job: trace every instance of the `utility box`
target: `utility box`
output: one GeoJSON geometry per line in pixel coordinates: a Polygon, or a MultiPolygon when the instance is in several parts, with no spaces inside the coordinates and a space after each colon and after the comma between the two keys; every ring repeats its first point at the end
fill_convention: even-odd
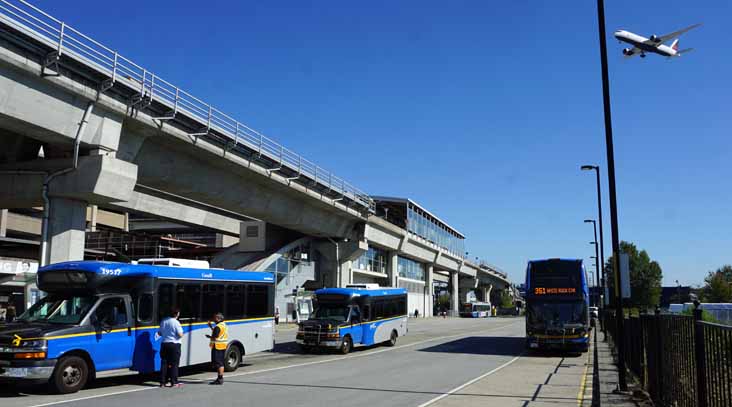
{"type": "Polygon", "coordinates": [[[244,252],[258,252],[265,251],[266,247],[266,223],[262,221],[244,221],[240,223],[240,230],[239,251],[244,252]]]}

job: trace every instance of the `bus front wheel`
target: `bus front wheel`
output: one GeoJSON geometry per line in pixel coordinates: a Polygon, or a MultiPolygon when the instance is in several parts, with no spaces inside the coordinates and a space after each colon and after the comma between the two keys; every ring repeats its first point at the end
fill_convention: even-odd
{"type": "Polygon", "coordinates": [[[86,362],[83,358],[76,356],[69,356],[61,359],[58,363],[51,379],[51,383],[54,389],[59,393],[64,394],[77,392],[85,386],[89,376],[89,368],[86,362]]]}
{"type": "Polygon", "coordinates": [[[352,347],[352,341],[350,336],[346,336],[343,340],[341,346],[340,351],[343,355],[347,354],[351,351],[352,347]]]}
{"type": "Polygon", "coordinates": [[[225,360],[226,362],[224,367],[226,372],[231,372],[237,370],[237,369],[241,363],[242,359],[242,355],[241,351],[238,346],[230,346],[226,354],[225,360]]]}

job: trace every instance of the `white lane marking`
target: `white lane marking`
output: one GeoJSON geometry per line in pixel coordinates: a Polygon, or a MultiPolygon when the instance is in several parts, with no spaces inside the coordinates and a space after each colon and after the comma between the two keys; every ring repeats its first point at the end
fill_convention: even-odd
{"type": "Polygon", "coordinates": [[[491,375],[496,372],[508,366],[523,356],[523,353],[518,356],[490,371],[467,382],[451,390],[424,403],[419,405],[418,407],[425,407],[433,404],[436,402],[441,400],[486,377],[491,375]]]}
{"type": "MultiPolygon", "coordinates": [[[[443,339],[465,336],[481,332],[487,332],[517,324],[518,322],[513,323],[478,331],[466,332],[460,334],[438,337],[407,344],[374,351],[327,359],[309,362],[254,371],[237,373],[226,375],[226,377],[234,377],[264,373],[280,370],[326,363],[337,361],[369,356],[377,354],[415,346],[443,339]]],[[[192,379],[187,381],[204,381],[209,379],[192,379]]]]}
{"type": "Polygon", "coordinates": [[[145,387],[143,388],[138,388],[127,390],[97,395],[89,396],[78,398],[66,400],[50,402],[49,403],[39,404],[30,407],[41,407],[53,405],[73,402],[80,401],[102,397],[117,395],[148,390],[153,389],[153,387],[145,387]]]}
{"type": "MultiPolygon", "coordinates": [[[[404,348],[416,346],[425,343],[446,339],[470,335],[482,332],[487,332],[508,327],[517,324],[522,321],[518,321],[512,323],[486,329],[458,334],[438,337],[424,340],[408,344],[392,347],[375,351],[327,359],[278,367],[253,371],[225,375],[226,378],[263,373],[325,363],[342,360],[368,356],[404,348]]],[[[89,396],[34,405],[27,407],[43,407],[80,401],[117,395],[148,390],[157,389],[157,386],[153,387],[146,387],[89,396]]],[[[210,379],[187,379],[183,378],[185,382],[202,382],[210,379]]]]}

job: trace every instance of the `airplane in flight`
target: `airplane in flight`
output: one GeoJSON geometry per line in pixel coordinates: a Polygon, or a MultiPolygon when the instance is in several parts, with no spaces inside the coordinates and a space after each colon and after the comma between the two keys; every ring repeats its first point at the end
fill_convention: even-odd
{"type": "Polygon", "coordinates": [[[614,33],[615,38],[622,42],[630,44],[634,47],[621,50],[626,57],[631,57],[638,54],[641,58],[645,58],[646,53],[655,53],[669,58],[680,56],[693,50],[693,48],[689,48],[681,50],[678,49],[679,41],[677,37],[684,33],[700,26],[702,24],[696,24],[669,34],[660,36],[652,35],[648,38],[636,34],[625,30],[619,30],[614,33]],[[674,40],[671,45],[666,45],[663,43],[673,38],[674,40]]]}

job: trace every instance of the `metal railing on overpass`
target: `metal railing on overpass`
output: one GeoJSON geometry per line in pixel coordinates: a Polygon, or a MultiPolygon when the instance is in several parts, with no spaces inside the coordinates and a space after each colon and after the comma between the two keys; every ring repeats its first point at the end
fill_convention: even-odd
{"type": "Polygon", "coordinates": [[[317,186],[318,191],[336,201],[346,200],[346,205],[358,206],[373,214],[375,210],[374,201],[365,193],[347,182],[260,133],[135,63],[70,26],[23,0],[0,0],[0,22],[47,47],[48,51],[44,63],[44,72],[53,70],[62,58],[69,58],[95,71],[105,77],[99,89],[103,92],[118,86],[123,86],[134,92],[130,103],[136,108],[147,108],[153,105],[165,107],[164,113],[154,118],[160,122],[171,121],[184,121],[190,128],[192,120],[199,127],[188,134],[193,138],[213,136],[228,149],[246,148],[249,154],[259,158],[266,157],[271,166],[269,172],[281,171],[289,182],[295,182],[310,188],[317,186]]]}

